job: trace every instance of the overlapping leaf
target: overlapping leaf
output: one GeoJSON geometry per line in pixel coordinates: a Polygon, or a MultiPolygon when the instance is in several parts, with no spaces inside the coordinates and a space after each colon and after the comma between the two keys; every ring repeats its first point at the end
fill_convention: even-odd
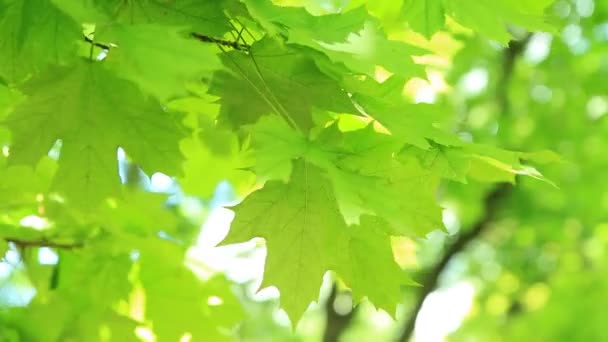
{"type": "Polygon", "coordinates": [[[354,72],[373,76],[378,64],[393,73],[405,76],[424,76],[423,69],[415,64],[411,59],[411,55],[424,54],[423,50],[407,44],[401,41],[389,40],[375,18],[369,16],[363,8],[356,9],[340,14],[334,14],[319,16],[314,16],[302,9],[287,8],[273,5],[268,1],[247,1],[246,3],[251,15],[268,31],[280,33],[286,37],[288,42],[305,46],[318,50],[324,53],[334,62],[343,64],[354,72]]]}
{"type": "Polygon", "coordinates": [[[97,64],[82,61],[72,68],[53,68],[28,82],[22,90],[28,97],[8,116],[7,123],[13,136],[10,159],[11,163],[20,163],[34,165],[44,156],[58,139],[62,140],[61,156],[54,182],[54,189],[67,195],[74,205],[83,208],[92,208],[105,197],[118,195],[120,182],[118,178],[116,153],[119,146],[123,147],[131,157],[147,171],[161,171],[170,174],[178,174],[181,157],[178,147],[178,141],[183,135],[182,129],[171,115],[163,111],[159,104],[151,99],[145,99],[133,84],[117,77],[97,64]]]}
{"type": "Polygon", "coordinates": [[[126,300],[131,289],[128,277],[132,262],[128,254],[117,245],[106,242],[93,243],[85,249],[60,255],[60,263],[53,267],[57,269],[43,280],[47,280],[39,290],[39,294],[29,306],[16,312],[13,319],[24,340],[48,341],[65,340],[82,340],[103,341],[103,337],[97,335],[91,336],[90,331],[97,331],[105,327],[107,334],[124,341],[136,341],[134,330],[137,325],[133,320],[115,311],[115,305],[120,300],[126,300]]]}
{"type": "Polygon", "coordinates": [[[159,27],[178,27],[184,30],[190,30],[211,36],[220,37],[231,29],[231,25],[223,10],[227,2],[221,1],[207,1],[185,0],[166,1],[160,0],[138,0],[134,1],[112,0],[50,0],[59,8],[81,22],[101,24],[115,23],[132,25],[147,24],[155,24],[159,27]]]}
{"type": "Polygon", "coordinates": [[[284,46],[276,40],[268,38],[258,42],[251,47],[250,56],[236,50],[223,55],[224,64],[231,69],[231,73],[222,71],[215,74],[209,93],[220,97],[221,115],[234,124],[254,123],[261,115],[272,114],[282,116],[304,130],[309,130],[313,125],[311,111],[313,107],[336,112],[348,112],[355,113],[356,111],[347,95],[336,82],[321,72],[312,60],[298,50],[284,46]]]}
{"type": "Polygon", "coordinates": [[[239,303],[231,292],[227,283],[220,278],[212,279],[209,284],[205,284],[183,265],[183,249],[166,241],[151,241],[142,246],[140,279],[146,294],[146,316],[152,323],[156,336],[161,340],[179,340],[184,334],[188,333],[196,340],[230,341],[230,336],[226,332],[242,319],[243,313],[239,303]],[[221,299],[220,305],[210,304],[209,300],[212,296],[221,299]]]}
{"type": "Polygon", "coordinates": [[[544,11],[553,0],[530,1],[522,0],[476,1],[478,0],[444,0],[445,12],[463,25],[472,29],[482,35],[506,44],[513,37],[508,31],[508,25],[518,25],[526,28],[530,30],[541,30],[550,31],[552,28],[544,11]]]}
{"type": "Polygon", "coordinates": [[[62,63],[70,60],[74,60],[77,41],[82,39],[81,31],[78,23],[63,13],[47,0],[8,0],[0,2],[0,77],[13,82],[21,81],[33,72],[43,70],[47,65],[62,63]]]}
{"type": "Polygon", "coordinates": [[[364,220],[361,227],[352,228],[347,226],[340,212],[331,186],[320,169],[303,161],[297,161],[294,166],[290,181],[286,184],[279,181],[269,181],[264,188],[253,193],[235,208],[236,216],[229,235],[224,243],[242,242],[255,237],[265,237],[268,251],[263,286],[276,285],[281,292],[281,304],[293,321],[297,321],[311,302],[317,299],[322,278],[326,271],[335,270],[342,273],[358,298],[365,296],[378,300],[377,305],[394,312],[394,300],[399,297],[400,285],[406,280],[400,276],[400,270],[392,258],[390,243],[384,227],[368,227],[373,221],[364,220]],[[382,262],[390,273],[380,276],[388,282],[382,289],[374,285],[379,271],[375,266],[376,262],[382,262]],[[374,251],[369,254],[368,246],[374,251]],[[360,240],[365,237],[366,243],[360,240]]]}
{"type": "Polygon", "coordinates": [[[410,28],[417,32],[422,33],[426,38],[430,39],[433,35],[436,32],[443,28],[445,21],[445,15],[443,6],[443,0],[406,0],[401,10],[404,18],[408,23],[410,28]]]}
{"type": "Polygon", "coordinates": [[[117,45],[110,50],[105,64],[112,70],[139,85],[142,89],[155,95],[162,100],[178,95],[185,95],[184,87],[186,82],[210,76],[211,72],[222,67],[213,45],[201,43],[193,38],[187,38],[178,33],[179,28],[172,29],[152,24],[141,24],[139,25],[114,25],[100,29],[95,35],[95,39],[117,45]]]}

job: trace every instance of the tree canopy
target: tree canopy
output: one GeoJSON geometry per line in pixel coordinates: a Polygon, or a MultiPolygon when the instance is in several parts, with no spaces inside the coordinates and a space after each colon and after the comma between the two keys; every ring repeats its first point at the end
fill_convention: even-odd
{"type": "Polygon", "coordinates": [[[0,0],[0,257],[0,341],[352,341],[519,340],[607,340],[599,304],[606,299],[607,198],[604,177],[608,137],[603,117],[608,111],[608,2],[596,0],[401,0],[379,1],[353,0],[0,0]],[[452,328],[440,320],[441,307],[463,307],[452,328]],[[443,292],[453,294],[433,310],[431,301],[443,292]]]}

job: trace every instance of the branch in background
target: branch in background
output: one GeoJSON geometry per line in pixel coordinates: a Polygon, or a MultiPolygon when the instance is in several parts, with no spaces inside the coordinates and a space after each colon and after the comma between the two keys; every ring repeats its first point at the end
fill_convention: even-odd
{"type": "Polygon", "coordinates": [[[349,325],[354,317],[357,310],[355,306],[351,311],[346,314],[337,313],[334,307],[335,300],[339,294],[338,286],[334,282],[330,295],[327,299],[325,304],[326,322],[323,339],[323,342],[337,342],[340,337],[349,325]]]}
{"type": "MultiPolygon", "coordinates": [[[[469,230],[459,235],[446,251],[424,280],[421,289],[411,313],[404,325],[398,340],[406,342],[410,339],[414,329],[416,320],[423,303],[428,295],[437,287],[439,278],[449,262],[455,255],[464,250],[467,246],[487,229],[495,218],[500,202],[511,190],[512,186],[508,184],[501,184],[485,196],[485,211],[483,217],[469,230]]],[[[503,114],[509,111],[508,89],[511,81],[516,61],[523,51],[531,38],[531,34],[527,34],[522,40],[512,40],[504,51],[501,78],[498,83],[496,97],[503,114]]],[[[331,295],[326,304],[327,323],[323,342],[336,341],[348,327],[352,317],[347,318],[345,323],[336,318],[333,304],[336,294],[335,284],[331,295]]]]}
{"type": "Polygon", "coordinates": [[[61,249],[69,250],[81,248],[85,245],[81,242],[66,243],[53,241],[45,239],[37,240],[30,240],[14,238],[5,237],[1,239],[3,239],[7,242],[12,243],[21,248],[36,247],[45,247],[61,249]]]}
{"type": "Polygon", "coordinates": [[[523,53],[532,36],[531,34],[528,34],[520,40],[513,40],[508,43],[508,48],[504,50],[501,77],[498,82],[496,90],[496,96],[498,103],[503,115],[508,113],[510,110],[510,102],[508,98],[508,90],[512,77],[517,58],[523,53]]]}
{"type": "Polygon", "coordinates": [[[460,234],[447,249],[437,264],[431,269],[429,273],[422,282],[422,288],[421,288],[411,313],[403,326],[399,341],[407,342],[411,337],[414,330],[417,317],[427,296],[437,287],[439,278],[442,273],[452,258],[459,253],[466,249],[469,244],[483,233],[491,224],[495,219],[501,201],[505,198],[512,188],[511,184],[505,183],[498,186],[485,197],[485,210],[484,214],[471,229],[460,234]]]}
{"type": "MultiPolygon", "coordinates": [[[[502,184],[487,195],[484,201],[485,205],[485,211],[483,216],[479,220],[471,229],[460,234],[452,244],[447,249],[437,264],[432,268],[427,276],[422,283],[422,287],[413,308],[411,313],[405,322],[398,340],[405,342],[409,341],[413,333],[417,317],[427,296],[437,287],[439,278],[450,261],[454,256],[466,249],[469,244],[483,233],[491,224],[494,220],[500,203],[503,199],[511,190],[513,186],[506,184],[502,184]]],[[[507,114],[510,109],[510,103],[508,97],[508,91],[513,75],[515,65],[518,58],[523,52],[531,37],[531,34],[527,34],[522,40],[512,40],[503,53],[503,61],[501,75],[496,90],[496,99],[503,115],[507,114]]]]}

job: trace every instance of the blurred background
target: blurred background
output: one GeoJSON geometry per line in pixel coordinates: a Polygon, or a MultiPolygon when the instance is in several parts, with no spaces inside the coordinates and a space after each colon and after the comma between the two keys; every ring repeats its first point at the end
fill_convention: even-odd
{"type": "MultiPolygon", "coordinates": [[[[238,201],[238,192],[230,181],[219,183],[211,200],[192,199],[182,193],[173,179],[161,174],[143,175],[120,154],[122,179],[153,191],[170,195],[169,203],[188,222],[205,221],[196,245],[188,251],[188,265],[202,277],[224,273],[243,308],[243,320],[234,337],[239,341],[472,341],[608,341],[604,304],[608,302],[608,121],[604,118],[608,111],[608,0],[557,0],[548,9],[552,18],[560,23],[556,32],[527,32],[515,27],[508,28],[514,39],[506,47],[450,22],[450,32],[437,32],[430,40],[394,22],[394,36],[431,51],[417,60],[426,66],[427,78],[411,79],[403,93],[413,101],[440,104],[451,118],[445,124],[460,134],[463,139],[525,152],[551,150],[560,155],[560,162],[548,163],[539,169],[551,182],[544,182],[528,177],[518,178],[516,186],[445,182],[437,195],[444,210],[443,217],[448,232],[437,231],[420,240],[392,239],[395,258],[420,286],[407,288],[396,319],[364,302],[353,310],[349,292],[327,274],[318,303],[312,304],[295,328],[278,306],[278,291],[272,287],[256,292],[261,280],[265,251],[263,242],[255,240],[239,245],[216,247],[228,230],[233,213],[223,207],[238,201]]],[[[56,264],[58,256],[51,248],[37,248],[26,268],[20,249],[11,244],[0,266],[0,307],[25,307],[36,293],[36,279],[31,276],[32,265],[42,268],[56,264]]],[[[357,1],[321,1],[291,0],[282,4],[306,6],[312,13],[329,13],[356,5],[357,1]]],[[[34,228],[48,224],[37,215],[27,215],[19,223],[34,228]]],[[[374,9],[389,22],[394,13],[378,4],[374,9]]],[[[12,341],[11,333],[0,328],[0,341],[12,341]]],[[[153,339],[144,328],[137,332],[141,339],[153,339]]]]}

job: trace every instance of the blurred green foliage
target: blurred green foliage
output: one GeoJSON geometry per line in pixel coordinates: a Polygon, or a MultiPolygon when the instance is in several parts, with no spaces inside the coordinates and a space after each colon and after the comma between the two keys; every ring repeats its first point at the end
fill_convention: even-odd
{"type": "Polygon", "coordinates": [[[0,341],[380,341],[396,341],[412,318],[418,316],[415,341],[608,341],[602,304],[608,301],[608,123],[608,2],[601,0],[469,1],[441,0],[109,1],[0,0],[0,179],[0,341]],[[213,218],[230,206],[237,215],[226,243],[243,243],[217,247],[232,217],[213,218]],[[517,184],[494,204],[487,200],[499,181],[517,184]],[[423,293],[434,272],[439,283],[423,293]],[[419,312],[416,302],[427,299],[419,312]]]}

